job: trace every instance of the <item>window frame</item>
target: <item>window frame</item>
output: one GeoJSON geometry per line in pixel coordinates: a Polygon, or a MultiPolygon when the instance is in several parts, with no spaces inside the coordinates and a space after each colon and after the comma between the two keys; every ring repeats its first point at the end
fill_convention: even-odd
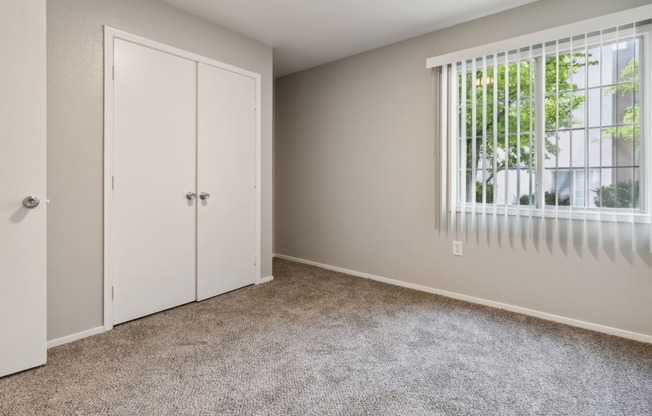
{"type": "MultiPolygon", "coordinates": [[[[639,83],[640,99],[639,103],[640,133],[640,207],[636,209],[624,208],[594,207],[586,206],[586,195],[584,206],[539,205],[544,199],[545,190],[544,183],[545,168],[533,171],[536,206],[511,204],[484,203],[480,201],[461,201],[457,191],[461,172],[457,165],[457,153],[465,150],[459,148],[455,125],[446,127],[454,132],[449,133],[455,140],[455,145],[450,144],[451,160],[448,168],[450,196],[456,195],[449,205],[449,214],[453,211],[459,215],[465,213],[476,214],[478,208],[488,214],[540,217],[551,218],[617,221],[625,220],[636,223],[649,223],[652,212],[652,189],[648,189],[652,181],[651,131],[652,127],[652,22],[643,28],[633,28],[600,35],[599,39],[590,36],[601,31],[594,30],[580,36],[553,37],[559,40],[536,43],[527,48],[512,48],[500,53],[483,54],[470,58],[458,60],[464,63],[460,72],[473,73],[477,68],[476,62],[486,62],[486,68],[496,68],[506,62],[518,62],[532,59],[536,59],[536,85],[534,89],[535,122],[533,131],[536,139],[536,166],[544,166],[545,144],[546,131],[544,117],[545,86],[540,75],[545,72],[545,58],[551,55],[547,53],[549,45],[557,45],[556,53],[560,55],[578,50],[573,46],[573,40],[580,39],[582,46],[585,50],[624,38],[630,39],[635,38],[640,39],[639,58],[639,83]]],[[[452,91],[455,84],[451,78],[457,72],[442,65],[442,78],[447,78],[441,88],[448,88],[448,103],[452,103],[447,111],[457,111],[456,96],[460,91],[452,91]]],[[[578,171],[588,172],[588,161],[585,160],[584,167],[578,167],[578,171]]],[[[568,27],[578,26],[581,31],[582,24],[575,24],[568,27]]],[[[482,105],[487,106],[483,96],[482,105]]],[[[612,24],[606,27],[618,27],[612,24]]],[[[471,128],[475,131],[475,122],[471,128]]],[[[571,162],[570,171],[574,170],[571,162]]],[[[487,87],[486,94],[491,93],[487,87]]],[[[445,115],[439,114],[443,120],[445,115]]]]}

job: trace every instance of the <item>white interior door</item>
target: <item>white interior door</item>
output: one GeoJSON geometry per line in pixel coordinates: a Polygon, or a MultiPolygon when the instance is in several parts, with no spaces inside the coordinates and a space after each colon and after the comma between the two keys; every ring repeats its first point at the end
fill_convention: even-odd
{"type": "Polygon", "coordinates": [[[0,67],[0,377],[46,363],[46,110],[46,17],[44,0],[0,2],[0,54],[3,62],[0,67]],[[30,209],[23,206],[22,201],[27,195],[40,198],[40,204],[30,209]]]}
{"type": "Polygon", "coordinates": [[[201,300],[254,283],[256,271],[254,261],[255,241],[255,81],[251,78],[205,64],[198,63],[198,192],[211,195],[206,199],[199,200],[197,223],[197,299],[201,300]]]}
{"type": "Polygon", "coordinates": [[[188,200],[185,194],[196,192],[196,62],[116,38],[114,45],[114,132],[113,167],[114,303],[114,323],[120,323],[195,300],[195,200],[188,200]]]}

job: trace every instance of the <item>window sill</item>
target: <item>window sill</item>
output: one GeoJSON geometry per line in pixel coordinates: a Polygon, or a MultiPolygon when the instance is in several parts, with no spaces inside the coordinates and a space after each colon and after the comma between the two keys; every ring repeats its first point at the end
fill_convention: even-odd
{"type": "Polygon", "coordinates": [[[642,211],[635,211],[625,212],[610,208],[602,209],[591,208],[587,209],[582,208],[552,207],[543,209],[539,208],[529,208],[517,206],[497,206],[477,204],[474,206],[466,205],[463,211],[462,206],[457,206],[455,210],[459,216],[464,212],[468,214],[484,214],[488,216],[505,216],[516,217],[549,218],[597,221],[614,222],[625,222],[641,224],[648,224],[652,223],[650,214],[642,211]]]}

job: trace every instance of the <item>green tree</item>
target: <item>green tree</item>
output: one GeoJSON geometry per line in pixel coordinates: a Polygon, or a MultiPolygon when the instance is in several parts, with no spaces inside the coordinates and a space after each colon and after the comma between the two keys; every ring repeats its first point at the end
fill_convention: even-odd
{"type": "MultiPolygon", "coordinates": [[[[466,157],[466,198],[470,201],[472,192],[476,192],[476,201],[483,202],[483,189],[486,196],[486,203],[492,203],[494,199],[493,185],[494,163],[498,172],[508,169],[535,170],[535,109],[536,103],[533,98],[537,80],[536,59],[532,59],[498,66],[496,72],[491,66],[485,71],[472,71],[460,76],[457,81],[466,83],[466,97],[462,97],[462,88],[458,89],[460,102],[466,101],[465,135],[467,148],[466,157]],[[482,181],[475,182],[484,160],[486,171],[482,181]],[[475,101],[476,117],[474,124],[472,109],[475,101]],[[485,130],[487,138],[484,145],[482,138],[485,130]],[[486,112],[483,114],[486,90],[486,112]],[[494,89],[498,100],[494,103],[494,89]],[[476,139],[474,148],[473,143],[474,132],[476,139]],[[494,150],[494,132],[496,141],[494,150]],[[473,95],[475,86],[475,100],[473,95]]],[[[545,58],[545,127],[546,131],[572,127],[572,112],[581,106],[585,97],[571,93],[579,87],[570,81],[581,67],[597,64],[583,53],[574,53],[545,58]]],[[[555,144],[547,140],[545,141],[546,158],[556,155],[558,150],[555,144]]]]}

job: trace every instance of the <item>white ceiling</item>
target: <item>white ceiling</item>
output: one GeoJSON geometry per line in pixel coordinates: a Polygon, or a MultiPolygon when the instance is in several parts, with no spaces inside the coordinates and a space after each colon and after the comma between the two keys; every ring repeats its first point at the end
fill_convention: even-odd
{"type": "Polygon", "coordinates": [[[178,8],[209,20],[274,48],[274,72],[277,77],[289,74],[450,26],[538,0],[162,0],[178,8]]]}

